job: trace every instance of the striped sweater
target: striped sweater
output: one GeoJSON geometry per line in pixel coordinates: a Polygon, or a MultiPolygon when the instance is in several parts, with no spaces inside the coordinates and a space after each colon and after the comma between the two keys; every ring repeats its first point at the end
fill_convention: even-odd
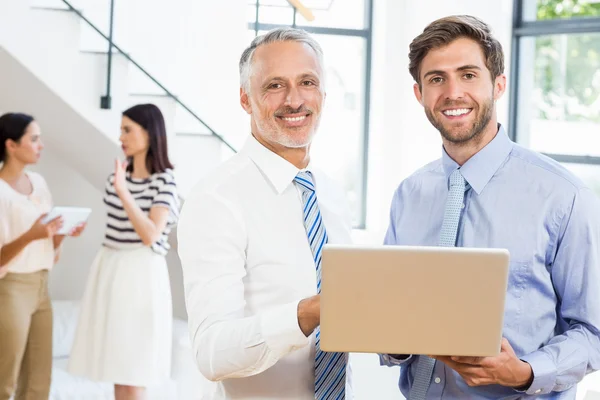
{"type": "MultiPolygon", "coordinates": [[[[148,215],[152,207],[164,207],[170,210],[166,226],[158,240],[151,245],[152,250],[161,255],[166,255],[169,249],[168,236],[172,228],[176,225],[179,215],[179,200],[174,175],[170,169],[164,172],[154,174],[146,179],[136,179],[127,174],[126,181],[127,187],[134,198],[137,205],[148,215]]],[[[107,180],[105,189],[104,202],[107,209],[107,223],[103,245],[110,248],[119,249],[132,249],[144,246],[140,237],[135,230],[123,207],[122,202],[118,196],[114,187],[114,174],[110,174],[107,180]]]]}

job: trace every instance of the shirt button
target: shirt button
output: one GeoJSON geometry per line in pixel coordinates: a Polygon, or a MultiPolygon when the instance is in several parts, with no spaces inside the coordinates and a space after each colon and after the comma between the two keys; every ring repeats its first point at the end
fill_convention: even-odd
{"type": "Polygon", "coordinates": [[[461,207],[463,210],[465,208],[465,204],[462,204],[461,207]]]}
{"type": "Polygon", "coordinates": [[[434,381],[436,384],[439,384],[441,381],[442,380],[438,377],[436,377],[434,381]]]}
{"type": "Polygon", "coordinates": [[[535,394],[538,394],[542,392],[542,389],[539,389],[535,391],[535,394]]]}

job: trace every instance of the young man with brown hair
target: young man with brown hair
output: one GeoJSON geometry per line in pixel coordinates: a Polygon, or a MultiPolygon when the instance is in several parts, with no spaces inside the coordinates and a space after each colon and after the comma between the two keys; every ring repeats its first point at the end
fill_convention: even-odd
{"type": "Polygon", "coordinates": [[[402,182],[394,195],[386,244],[507,248],[511,256],[501,352],[497,357],[429,357],[422,355],[382,355],[382,363],[389,365],[402,365],[400,388],[411,400],[434,399],[515,399],[530,396],[557,399],[575,399],[576,385],[586,374],[600,368],[600,204],[592,191],[557,162],[513,143],[497,120],[495,103],[504,93],[506,86],[502,48],[485,23],[471,16],[451,16],[432,22],[410,45],[410,72],[415,81],[414,92],[432,125],[440,132],[443,144],[442,158],[427,165],[402,182]]]}

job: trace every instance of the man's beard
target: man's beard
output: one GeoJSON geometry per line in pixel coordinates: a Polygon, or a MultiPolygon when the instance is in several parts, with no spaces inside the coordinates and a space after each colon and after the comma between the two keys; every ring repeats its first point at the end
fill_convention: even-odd
{"type": "MultiPolygon", "coordinates": [[[[464,133],[454,134],[445,128],[443,123],[435,117],[434,113],[429,109],[425,107],[426,116],[431,123],[440,133],[444,139],[451,143],[460,145],[468,142],[481,135],[485,128],[489,123],[493,115],[493,96],[490,100],[483,103],[479,114],[471,127],[464,133]]],[[[471,108],[458,104],[452,104],[451,102],[447,102],[443,107],[462,108],[471,108]]]]}
{"type": "Polygon", "coordinates": [[[320,116],[311,109],[303,105],[295,109],[288,107],[283,107],[277,110],[274,114],[274,119],[287,114],[294,114],[305,113],[314,118],[312,130],[306,136],[296,137],[290,134],[291,132],[279,127],[275,121],[266,119],[259,119],[255,120],[256,125],[262,135],[270,141],[288,148],[303,148],[310,144],[318,128],[320,121],[320,116]]]}

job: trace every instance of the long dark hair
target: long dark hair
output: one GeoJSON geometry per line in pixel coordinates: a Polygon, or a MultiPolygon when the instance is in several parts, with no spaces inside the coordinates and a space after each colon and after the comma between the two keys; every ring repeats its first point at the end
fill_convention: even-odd
{"type": "Polygon", "coordinates": [[[7,155],[6,152],[6,141],[10,139],[17,142],[23,137],[29,124],[35,119],[32,116],[21,113],[6,113],[0,117],[0,162],[4,162],[7,155]]]}
{"type": "MultiPolygon", "coordinates": [[[[167,169],[174,169],[168,157],[167,137],[165,124],[163,116],[159,108],[153,104],[138,104],[124,111],[123,115],[135,122],[145,129],[149,137],[149,148],[146,157],[146,165],[150,174],[163,172],[167,169]]],[[[127,172],[133,172],[133,163],[131,158],[127,167],[127,172]]]]}

